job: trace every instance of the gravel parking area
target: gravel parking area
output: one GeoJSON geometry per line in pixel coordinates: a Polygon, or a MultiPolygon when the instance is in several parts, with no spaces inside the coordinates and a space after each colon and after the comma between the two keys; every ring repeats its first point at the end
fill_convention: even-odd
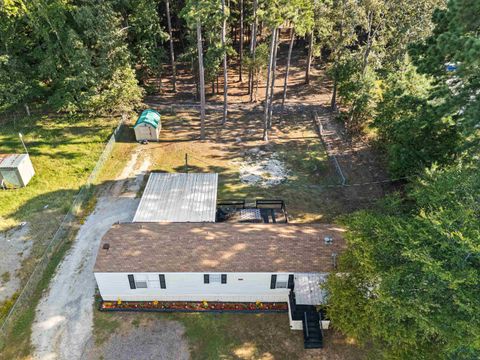
{"type": "Polygon", "coordinates": [[[157,320],[135,327],[131,327],[124,333],[114,335],[100,347],[86,357],[90,360],[98,359],[111,360],[129,360],[133,359],[152,360],[185,360],[190,359],[188,345],[184,337],[184,326],[178,322],[166,320],[157,320]]]}

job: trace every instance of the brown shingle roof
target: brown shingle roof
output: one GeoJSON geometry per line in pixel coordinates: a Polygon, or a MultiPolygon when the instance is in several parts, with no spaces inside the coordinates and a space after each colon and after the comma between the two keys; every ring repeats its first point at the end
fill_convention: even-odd
{"type": "Polygon", "coordinates": [[[342,236],[343,230],[333,225],[317,224],[274,224],[190,223],[130,223],[114,225],[107,233],[102,240],[95,266],[94,272],[276,272],[327,272],[333,269],[332,253],[339,253],[346,247],[342,236]],[[333,238],[333,244],[327,245],[324,240],[325,235],[333,238]],[[102,249],[105,243],[109,244],[109,250],[102,249]]]}

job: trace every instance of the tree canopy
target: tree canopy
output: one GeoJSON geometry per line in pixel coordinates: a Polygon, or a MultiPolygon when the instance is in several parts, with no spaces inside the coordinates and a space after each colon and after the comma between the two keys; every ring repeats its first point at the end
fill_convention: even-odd
{"type": "Polygon", "coordinates": [[[380,211],[372,212],[368,211],[360,212],[348,218],[348,249],[341,259],[339,271],[341,275],[329,277],[330,303],[329,316],[339,328],[363,342],[373,344],[380,357],[408,359],[475,359],[480,353],[480,320],[477,314],[480,304],[480,227],[479,216],[480,180],[477,167],[467,168],[454,166],[445,170],[433,169],[410,187],[406,199],[391,198],[380,211]]]}

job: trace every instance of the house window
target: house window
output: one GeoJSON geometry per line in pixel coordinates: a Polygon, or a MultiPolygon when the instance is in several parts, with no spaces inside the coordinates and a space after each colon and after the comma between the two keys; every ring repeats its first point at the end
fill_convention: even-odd
{"type": "Polygon", "coordinates": [[[282,288],[287,288],[288,286],[289,279],[289,275],[283,274],[273,274],[275,275],[271,275],[271,282],[270,287],[271,289],[282,288]]]}
{"type": "Polygon", "coordinates": [[[140,288],[148,288],[147,277],[148,276],[142,275],[136,275],[134,276],[135,282],[135,286],[137,289],[140,288]]]}
{"type": "Polygon", "coordinates": [[[147,277],[148,281],[147,286],[149,288],[160,288],[160,281],[159,277],[155,274],[149,274],[147,277]]]}
{"type": "Polygon", "coordinates": [[[227,282],[227,274],[204,274],[204,282],[205,284],[212,283],[217,283],[226,284],[227,282]]]}
{"type": "Polygon", "coordinates": [[[219,274],[210,274],[210,283],[221,283],[221,275],[219,274]]]}
{"type": "Polygon", "coordinates": [[[276,288],[287,288],[288,282],[288,275],[277,275],[276,284],[276,288]]]}

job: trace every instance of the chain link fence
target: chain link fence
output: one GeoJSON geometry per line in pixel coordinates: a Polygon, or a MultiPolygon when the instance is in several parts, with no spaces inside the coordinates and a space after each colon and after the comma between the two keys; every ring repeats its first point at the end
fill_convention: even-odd
{"type": "Polygon", "coordinates": [[[0,331],[0,348],[10,327],[24,310],[31,305],[31,299],[44,275],[53,257],[66,242],[78,226],[78,216],[91,198],[93,191],[93,185],[97,179],[105,163],[109,157],[116,142],[120,131],[127,118],[125,114],[120,119],[118,124],[106,145],[95,166],[84,185],[80,189],[74,199],[68,212],[64,217],[56,232],[48,244],[41,258],[34,269],[7,315],[1,324],[0,331]]]}
{"type": "Polygon", "coordinates": [[[16,123],[27,116],[44,115],[51,113],[48,109],[39,107],[31,109],[27,104],[22,107],[17,107],[4,112],[0,112],[0,125],[4,125],[8,123],[13,123],[15,129],[16,127],[16,123]]]}
{"type": "Polygon", "coordinates": [[[325,132],[323,124],[320,117],[316,111],[314,111],[313,116],[319,132],[321,140],[325,147],[326,151],[328,157],[332,162],[340,179],[340,186],[346,186],[347,180],[338,161],[336,156],[332,150],[330,145],[325,139],[325,132]]]}

